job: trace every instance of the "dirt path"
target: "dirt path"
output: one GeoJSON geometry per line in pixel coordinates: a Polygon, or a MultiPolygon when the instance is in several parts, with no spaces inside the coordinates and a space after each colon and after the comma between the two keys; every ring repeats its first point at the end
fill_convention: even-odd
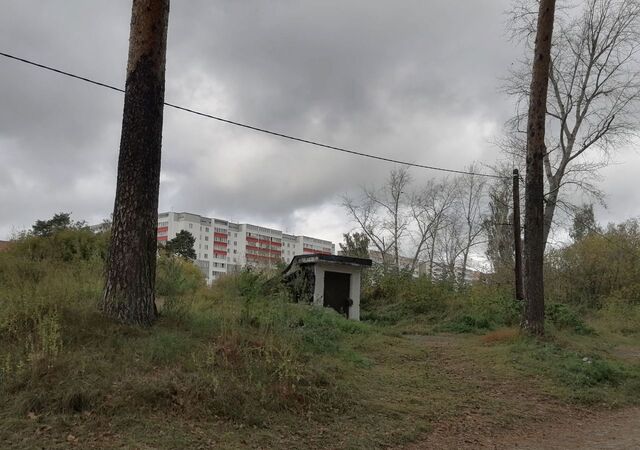
{"type": "Polygon", "coordinates": [[[504,449],[543,450],[568,449],[605,450],[640,449],[640,409],[625,409],[610,412],[602,411],[580,419],[561,420],[554,423],[542,423],[537,426],[538,431],[524,433],[518,437],[517,433],[510,433],[493,441],[487,440],[487,448],[504,449]]]}
{"type": "Polygon", "coordinates": [[[434,351],[449,356],[446,366],[452,369],[446,375],[463,381],[471,379],[480,380],[480,388],[485,390],[488,398],[510,398],[509,406],[520,419],[506,426],[481,412],[470,410],[456,419],[439,423],[424,441],[404,447],[411,449],[484,449],[505,450],[510,449],[533,450],[577,449],[596,450],[607,450],[640,449],[640,408],[629,408],[611,411],[602,410],[593,412],[558,402],[523,386],[515,387],[505,380],[491,379],[490,370],[477,366],[470,360],[460,361],[465,355],[456,351],[460,344],[460,338],[454,335],[434,336],[406,336],[411,340],[421,345],[426,345],[434,351]]]}

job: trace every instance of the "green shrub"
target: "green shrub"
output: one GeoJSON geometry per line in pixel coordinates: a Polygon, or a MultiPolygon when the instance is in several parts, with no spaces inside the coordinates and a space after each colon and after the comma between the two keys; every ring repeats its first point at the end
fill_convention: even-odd
{"type": "Polygon", "coordinates": [[[550,304],[545,305],[545,317],[558,328],[563,329],[570,329],[579,334],[594,334],[595,330],[587,326],[583,320],[578,315],[578,314],[567,305],[558,303],[550,304]]]}
{"type": "Polygon", "coordinates": [[[612,398],[612,389],[616,387],[618,399],[625,402],[635,402],[640,394],[640,367],[629,365],[593,354],[583,354],[564,347],[552,341],[540,341],[532,338],[522,337],[510,346],[510,359],[516,367],[527,373],[543,375],[552,379],[554,384],[563,388],[564,395],[577,402],[589,404],[600,402],[612,398]]]}
{"type": "Polygon", "coordinates": [[[201,271],[191,262],[180,257],[173,256],[162,255],[158,257],[156,269],[156,291],[157,295],[170,298],[194,293],[197,289],[203,287],[205,283],[204,277],[201,271]]]}
{"type": "Polygon", "coordinates": [[[432,318],[441,317],[446,311],[449,303],[456,293],[451,284],[440,282],[433,282],[425,277],[415,278],[408,274],[382,273],[374,273],[369,276],[371,284],[363,289],[361,304],[361,316],[363,320],[371,321],[383,324],[394,324],[406,319],[411,319],[417,316],[427,316],[432,318]]]}
{"type": "Polygon", "coordinates": [[[88,261],[94,259],[105,261],[107,253],[109,233],[94,233],[87,229],[63,229],[45,237],[39,236],[27,235],[16,241],[10,249],[10,253],[31,260],[46,260],[70,262],[80,260],[88,261]]]}

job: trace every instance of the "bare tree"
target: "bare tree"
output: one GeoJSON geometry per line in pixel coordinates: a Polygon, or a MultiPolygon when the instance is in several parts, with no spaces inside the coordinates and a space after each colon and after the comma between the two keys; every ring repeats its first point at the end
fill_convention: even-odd
{"type": "MultiPolygon", "coordinates": [[[[580,189],[600,198],[601,194],[594,183],[598,170],[608,163],[611,152],[634,136],[637,128],[637,108],[640,97],[640,72],[638,68],[638,51],[640,47],[640,3],[636,0],[588,0],[576,3],[579,7],[564,6],[556,21],[557,32],[554,37],[548,74],[550,93],[547,99],[546,152],[542,155],[546,185],[543,240],[546,245],[557,208],[565,202],[561,193],[569,187],[580,189]]],[[[521,1],[513,11],[513,23],[517,24],[515,30],[529,45],[535,29],[534,2],[521,1]]],[[[523,106],[531,93],[529,86],[531,62],[527,60],[511,77],[506,90],[517,97],[523,106]]],[[[524,134],[521,126],[529,116],[521,110],[510,124],[513,131],[508,145],[523,156],[524,134]]]]}
{"type": "Polygon", "coordinates": [[[358,201],[348,197],[343,198],[343,205],[351,217],[381,255],[384,266],[392,266],[397,270],[404,269],[413,273],[424,258],[428,260],[427,273],[432,280],[436,261],[451,272],[451,278],[455,280],[459,276],[464,279],[470,253],[473,247],[478,244],[483,233],[481,200],[485,182],[476,176],[439,180],[430,180],[420,189],[413,191],[410,178],[405,167],[393,170],[383,186],[377,189],[364,189],[362,198],[358,201]],[[407,253],[408,257],[400,256],[403,251],[407,253]]]}
{"type": "Polygon", "coordinates": [[[392,240],[391,244],[393,252],[394,264],[395,269],[400,270],[400,250],[401,242],[407,232],[409,221],[405,208],[407,205],[407,198],[409,194],[407,190],[411,180],[407,167],[402,167],[392,170],[386,183],[381,190],[365,190],[365,194],[367,198],[381,209],[384,217],[383,222],[383,226],[390,235],[392,240]]]}
{"type": "Polygon", "coordinates": [[[349,197],[343,197],[343,206],[380,253],[385,267],[392,258],[391,265],[397,270],[401,270],[400,257],[402,242],[407,235],[409,223],[408,204],[410,196],[408,189],[411,179],[406,166],[392,170],[384,185],[380,188],[363,188],[363,197],[359,202],[349,197]]]}
{"type": "Polygon", "coordinates": [[[441,271],[439,278],[446,281],[457,282],[456,266],[464,246],[463,244],[462,237],[464,235],[463,218],[460,214],[448,214],[443,221],[441,230],[438,234],[435,249],[437,253],[437,258],[441,271]]]}
{"type": "Polygon", "coordinates": [[[157,246],[156,229],[160,174],[167,32],[169,11],[169,0],[133,0],[130,33],[128,62],[116,192],[102,309],[106,315],[125,323],[151,325],[157,316],[155,301],[155,275],[157,246]]]}
{"type": "Polygon", "coordinates": [[[424,213],[419,215],[417,220],[424,221],[423,229],[428,230],[428,236],[424,251],[427,257],[427,275],[432,281],[434,277],[434,270],[439,250],[438,246],[440,242],[440,234],[443,233],[448,224],[447,219],[450,213],[454,209],[458,193],[457,179],[444,179],[438,182],[432,181],[428,182],[421,192],[420,196],[421,200],[420,206],[424,213]]]}
{"type": "MultiPolygon", "coordinates": [[[[466,277],[469,256],[472,248],[481,243],[483,238],[485,229],[483,225],[484,220],[483,215],[482,201],[486,185],[486,179],[472,175],[460,177],[459,186],[460,197],[459,202],[460,213],[463,219],[462,230],[463,234],[460,240],[461,247],[460,254],[462,259],[459,265],[459,283],[464,284],[466,277]]],[[[468,171],[474,173],[476,169],[472,164],[468,171]]]]}
{"type": "Polygon", "coordinates": [[[555,0],[540,0],[531,81],[527,130],[527,161],[526,184],[524,267],[526,303],[522,327],[532,334],[540,335],[544,334],[544,288],[543,275],[544,239],[544,186],[543,163],[546,154],[545,139],[545,126],[548,83],[551,63],[551,48],[555,9],[555,0]]]}
{"type": "Polygon", "coordinates": [[[376,203],[367,197],[357,200],[351,197],[345,196],[343,199],[343,205],[350,217],[357,223],[358,227],[380,254],[382,259],[383,264],[385,268],[389,260],[388,256],[392,245],[392,240],[386,236],[379,214],[376,203]]]}

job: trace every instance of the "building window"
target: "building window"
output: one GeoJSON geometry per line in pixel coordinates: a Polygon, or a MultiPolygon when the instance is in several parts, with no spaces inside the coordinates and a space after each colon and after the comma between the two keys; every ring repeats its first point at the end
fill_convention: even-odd
{"type": "Polygon", "coordinates": [[[205,241],[209,241],[209,237],[207,236],[205,236],[205,241]]]}
{"type": "Polygon", "coordinates": [[[234,241],[234,246],[237,246],[237,241],[234,241]]]}
{"type": "Polygon", "coordinates": [[[205,259],[208,259],[208,254],[205,253],[204,256],[205,259]]]}
{"type": "Polygon", "coordinates": [[[237,254],[237,250],[235,248],[233,251],[234,254],[237,254]]]}
{"type": "Polygon", "coordinates": [[[209,248],[207,244],[205,244],[205,250],[209,250],[207,249],[209,248]]]}
{"type": "Polygon", "coordinates": [[[209,232],[209,227],[205,227],[205,231],[208,232],[209,232]]]}
{"type": "Polygon", "coordinates": [[[189,226],[190,230],[191,229],[193,228],[193,224],[190,223],[189,226]]]}

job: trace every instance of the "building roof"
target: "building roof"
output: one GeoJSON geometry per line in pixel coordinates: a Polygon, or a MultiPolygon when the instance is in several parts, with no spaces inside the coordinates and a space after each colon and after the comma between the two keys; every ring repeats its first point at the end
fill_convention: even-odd
{"type": "Polygon", "coordinates": [[[368,267],[372,266],[372,259],[367,259],[347,256],[319,254],[304,254],[302,255],[296,255],[284,271],[284,273],[289,272],[294,265],[303,265],[314,264],[320,262],[325,262],[335,264],[339,264],[355,266],[368,267]]]}

